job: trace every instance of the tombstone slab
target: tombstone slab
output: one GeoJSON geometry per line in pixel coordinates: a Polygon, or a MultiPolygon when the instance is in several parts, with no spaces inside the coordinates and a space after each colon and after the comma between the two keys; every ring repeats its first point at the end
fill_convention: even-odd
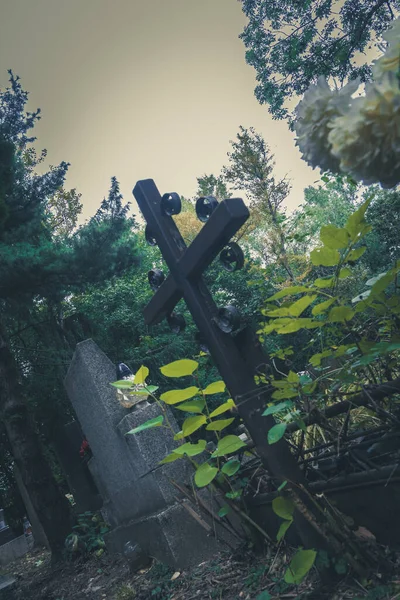
{"type": "MultiPolygon", "coordinates": [[[[116,390],[109,384],[115,380],[115,368],[113,364],[91,339],[78,344],[65,380],[66,390],[75,410],[81,426],[98,465],[101,478],[101,484],[96,480],[98,488],[103,487],[103,491],[109,500],[116,494],[132,496],[134,492],[133,483],[137,478],[137,471],[128,458],[125,440],[117,430],[117,425],[128,412],[116,399],[116,390]]],[[[128,513],[124,516],[128,518],[133,515],[128,513]]]]}
{"type": "Polygon", "coordinates": [[[93,454],[89,467],[103,500],[103,514],[113,529],[107,536],[107,545],[111,551],[122,552],[125,543],[139,544],[145,553],[177,569],[199,563],[212,556],[228,543],[231,547],[237,545],[237,538],[231,540],[224,530],[207,521],[192,504],[185,500],[182,493],[173,483],[190,485],[193,477],[193,469],[190,463],[184,459],[160,466],[160,461],[177,447],[178,442],[173,439],[179,428],[169,408],[164,411],[157,403],[144,403],[130,409],[125,408],[118,402],[116,390],[110,385],[115,379],[115,368],[113,364],[91,339],[78,344],[65,381],[67,392],[93,454]],[[146,429],[135,435],[129,434],[131,430],[161,414],[170,422],[172,430],[165,428],[146,429]],[[215,537],[216,528],[222,545],[215,537]]]}

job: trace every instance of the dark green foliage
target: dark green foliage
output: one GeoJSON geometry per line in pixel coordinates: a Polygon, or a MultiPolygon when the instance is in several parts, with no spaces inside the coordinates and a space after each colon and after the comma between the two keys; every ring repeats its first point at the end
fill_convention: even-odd
{"type": "Polygon", "coordinates": [[[249,20],[241,36],[246,48],[246,62],[255,68],[257,75],[256,97],[259,102],[269,104],[269,110],[274,117],[280,119],[288,117],[290,109],[288,101],[291,97],[302,95],[317,78],[322,75],[339,83],[358,77],[364,82],[372,76],[368,61],[361,56],[376,46],[382,33],[398,15],[400,6],[397,0],[241,0],[243,12],[249,20]]]}
{"type": "MultiPolygon", "coordinates": [[[[64,330],[65,298],[91,284],[110,279],[133,268],[138,262],[135,247],[134,220],[127,218],[128,206],[123,206],[117,180],[113,178],[109,195],[93,218],[71,235],[80,207],[79,196],[64,191],[63,186],[68,164],[64,162],[39,175],[35,169],[45,156],[45,151],[38,158],[31,144],[35,138],[26,135],[39,117],[39,112],[25,113],[27,97],[18,80],[10,72],[10,87],[0,93],[0,306],[1,348],[0,365],[2,372],[0,399],[0,412],[6,428],[12,453],[19,466],[23,480],[44,528],[51,547],[57,556],[65,536],[63,530],[68,528],[68,506],[63,492],[57,489],[48,464],[52,464],[53,472],[60,474],[49,442],[54,434],[57,421],[65,422],[70,414],[66,404],[62,383],[76,340],[64,330]],[[57,208],[52,201],[61,195],[66,200],[61,214],[64,231],[57,230],[57,208]]],[[[12,491],[13,483],[11,478],[7,489],[12,491]]]]}
{"type": "Polygon", "coordinates": [[[109,530],[101,514],[88,511],[77,516],[77,524],[73,526],[73,532],[67,538],[65,542],[66,552],[69,558],[73,558],[82,555],[94,553],[99,557],[104,551],[105,547],[104,536],[109,530]]]}
{"type": "Polygon", "coordinates": [[[373,273],[383,270],[400,258],[400,193],[397,191],[390,191],[377,188],[374,191],[374,196],[368,213],[368,217],[373,229],[368,238],[368,247],[363,259],[364,262],[373,273]]]}
{"type": "Polygon", "coordinates": [[[304,191],[304,201],[293,213],[290,218],[290,233],[287,239],[290,243],[294,253],[303,253],[310,249],[313,242],[318,240],[321,227],[325,224],[329,223],[342,227],[351,213],[356,209],[358,186],[343,177],[326,177],[327,181],[317,187],[309,186],[304,191]]]}
{"type": "Polygon", "coordinates": [[[225,181],[223,176],[221,175],[217,177],[212,174],[208,175],[204,175],[201,177],[197,178],[198,188],[196,194],[196,198],[203,196],[212,195],[216,197],[220,201],[221,201],[232,196],[228,189],[225,181]]]}

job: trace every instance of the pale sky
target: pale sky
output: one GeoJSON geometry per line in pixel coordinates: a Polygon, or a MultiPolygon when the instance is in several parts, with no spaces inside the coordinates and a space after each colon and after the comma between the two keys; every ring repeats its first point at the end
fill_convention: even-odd
{"type": "Polygon", "coordinates": [[[0,0],[0,88],[6,87],[8,67],[20,76],[24,89],[30,92],[30,109],[42,108],[42,119],[36,127],[37,149],[47,148],[49,165],[65,160],[71,163],[66,188],[75,187],[81,192],[85,219],[93,214],[108,191],[111,176],[115,175],[121,184],[122,193],[136,211],[132,190],[138,179],[153,178],[162,193],[174,191],[190,198],[196,191],[196,177],[205,173],[218,175],[240,125],[252,126],[264,136],[275,154],[277,178],[287,174],[292,179],[293,189],[288,202],[289,209],[302,202],[304,188],[319,179],[319,173],[310,169],[301,159],[292,134],[285,122],[273,121],[266,106],[259,105],[254,96],[255,71],[245,63],[245,47],[238,37],[246,22],[238,0],[0,0]]]}

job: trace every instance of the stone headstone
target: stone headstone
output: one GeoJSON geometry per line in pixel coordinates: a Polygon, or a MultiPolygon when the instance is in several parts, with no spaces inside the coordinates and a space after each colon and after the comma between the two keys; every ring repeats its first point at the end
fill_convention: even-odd
{"type": "Polygon", "coordinates": [[[31,524],[33,534],[34,544],[38,546],[44,546],[49,548],[49,546],[47,538],[43,528],[38,518],[35,510],[33,506],[19,470],[16,464],[14,462],[14,474],[16,482],[28,515],[29,520],[31,524]]]}
{"type": "Polygon", "coordinates": [[[22,556],[28,553],[29,550],[27,540],[25,535],[21,535],[4,544],[0,548],[0,565],[4,566],[22,556]]]}
{"type": "Polygon", "coordinates": [[[15,538],[15,536],[10,528],[6,523],[4,511],[4,509],[0,509],[0,546],[9,542],[10,541],[15,538]]]}
{"type": "Polygon", "coordinates": [[[160,467],[159,462],[179,444],[172,438],[179,428],[169,409],[166,414],[173,431],[164,428],[148,429],[135,436],[128,432],[139,425],[164,413],[157,403],[138,405],[131,409],[124,408],[118,401],[116,391],[110,384],[115,380],[115,366],[91,339],[78,344],[65,381],[67,392],[93,454],[89,467],[103,499],[103,513],[113,528],[107,536],[107,545],[113,550],[122,553],[127,543],[139,544],[144,553],[176,568],[181,568],[196,564],[213,555],[220,547],[213,536],[214,528],[191,507],[180,491],[172,482],[179,484],[190,482],[194,470],[186,460],[180,460],[160,467]]]}

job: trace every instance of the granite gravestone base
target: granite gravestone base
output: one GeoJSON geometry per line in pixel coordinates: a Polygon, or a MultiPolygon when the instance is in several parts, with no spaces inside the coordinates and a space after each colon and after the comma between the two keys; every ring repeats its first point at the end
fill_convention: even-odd
{"type": "MultiPolygon", "coordinates": [[[[89,467],[97,487],[103,498],[103,513],[113,529],[107,536],[107,544],[111,551],[122,552],[126,542],[139,544],[145,553],[174,568],[184,568],[212,557],[219,550],[236,545],[237,540],[216,524],[208,522],[196,506],[192,506],[173,483],[189,483],[193,474],[190,464],[182,459],[159,468],[158,463],[178,445],[170,430],[162,428],[144,430],[139,435],[129,435],[129,430],[163,413],[157,404],[140,404],[131,409],[124,408],[118,401],[116,390],[110,384],[115,378],[115,366],[91,339],[77,345],[65,382],[67,392],[93,454],[89,467]],[[213,535],[217,528],[217,538],[213,535]]],[[[174,430],[179,431],[172,413],[168,412],[168,419],[174,430]]]]}

